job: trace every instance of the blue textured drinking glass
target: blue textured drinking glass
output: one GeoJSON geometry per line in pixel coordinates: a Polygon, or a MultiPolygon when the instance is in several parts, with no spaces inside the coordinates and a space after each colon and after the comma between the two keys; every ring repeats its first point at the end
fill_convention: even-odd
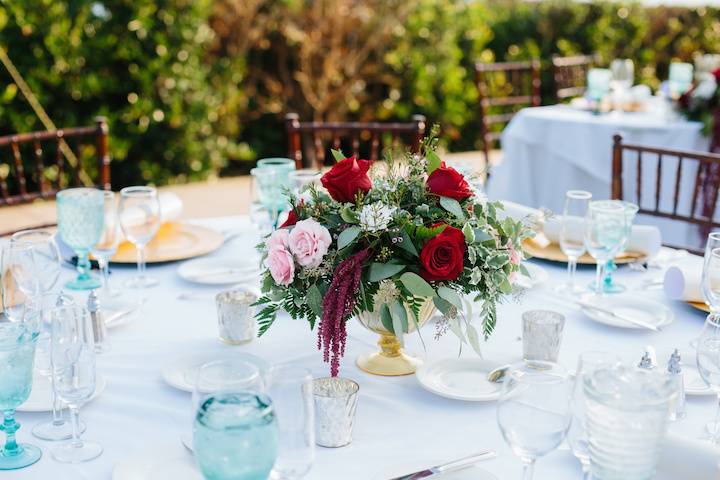
{"type": "Polygon", "coordinates": [[[15,409],[28,399],[32,387],[34,356],[38,333],[25,322],[1,322],[0,327],[0,408],[4,416],[4,421],[0,427],[6,436],[5,444],[0,451],[0,470],[9,470],[22,468],[33,464],[39,460],[42,455],[41,451],[38,447],[28,444],[17,444],[15,434],[21,426],[14,420],[15,409]]]}
{"type": "Polygon", "coordinates": [[[60,191],[57,195],[57,216],[59,232],[63,242],[73,249],[77,256],[77,269],[79,273],[75,279],[65,284],[68,289],[83,290],[99,288],[101,284],[100,280],[90,274],[90,264],[88,256],[91,250],[100,239],[103,231],[104,213],[104,196],[101,190],[89,188],[76,188],[60,191]]]}
{"type": "Polygon", "coordinates": [[[221,392],[209,396],[202,401],[198,408],[193,427],[193,448],[196,460],[203,477],[208,480],[267,480],[277,456],[278,433],[276,417],[269,396],[251,391],[221,392]]]}
{"type": "Polygon", "coordinates": [[[290,187],[289,170],[278,169],[267,167],[256,167],[251,170],[251,174],[255,183],[256,188],[254,189],[258,197],[258,201],[269,214],[273,228],[276,229],[280,213],[286,208],[290,206],[285,193],[290,187]]]}

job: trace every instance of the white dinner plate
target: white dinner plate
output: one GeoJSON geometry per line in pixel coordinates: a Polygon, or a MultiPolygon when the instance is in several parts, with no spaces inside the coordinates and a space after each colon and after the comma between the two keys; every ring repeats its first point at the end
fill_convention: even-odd
{"type": "Polygon", "coordinates": [[[458,400],[477,402],[493,401],[499,398],[502,384],[490,382],[487,378],[487,374],[503,364],[497,361],[478,358],[448,358],[426,363],[417,370],[416,377],[423,388],[442,397],[458,400]]]}
{"type": "Polygon", "coordinates": [[[220,285],[255,282],[259,279],[261,272],[257,258],[253,253],[245,259],[241,258],[199,258],[185,262],[179,266],[177,272],[180,277],[189,282],[210,285],[220,285]]]}
{"type": "MultiPolygon", "coordinates": [[[[52,411],[52,387],[51,380],[46,376],[42,376],[36,374],[33,379],[33,383],[30,395],[27,401],[15,410],[25,412],[48,412],[52,411]]],[[[107,380],[99,374],[96,379],[96,386],[95,391],[88,401],[92,400],[101,394],[107,386],[107,380]]]]}
{"type": "Polygon", "coordinates": [[[258,366],[262,376],[264,377],[269,369],[269,364],[264,360],[254,355],[247,353],[227,352],[205,352],[185,355],[177,358],[167,364],[162,370],[162,376],[165,382],[173,387],[183,391],[192,393],[195,385],[195,379],[198,369],[204,364],[212,361],[225,359],[244,360],[253,363],[258,366]]]}
{"type": "MultiPolygon", "coordinates": [[[[483,462],[479,462],[480,463],[460,470],[432,476],[433,479],[454,480],[498,480],[498,477],[478,466],[483,462]]],[[[395,478],[432,467],[426,463],[428,461],[422,461],[412,462],[385,469],[372,478],[375,480],[386,480],[389,478],[395,478]]]]}
{"type": "Polygon", "coordinates": [[[527,270],[529,275],[519,275],[516,281],[517,285],[523,288],[530,289],[545,283],[549,278],[549,274],[547,270],[536,264],[526,262],[523,264],[527,270]]]}
{"type": "Polygon", "coordinates": [[[144,451],[125,458],[115,465],[112,475],[112,480],[202,480],[203,478],[194,463],[193,457],[183,446],[179,445],[159,447],[144,451]]]}
{"type": "MultiPolygon", "coordinates": [[[[675,317],[673,311],[661,303],[637,296],[623,295],[608,295],[599,299],[589,298],[587,302],[606,310],[610,310],[616,314],[634,318],[657,327],[662,327],[671,323],[675,317]]],[[[616,327],[632,329],[645,329],[639,326],[612,315],[590,308],[580,307],[584,314],[597,322],[616,327]]]]}

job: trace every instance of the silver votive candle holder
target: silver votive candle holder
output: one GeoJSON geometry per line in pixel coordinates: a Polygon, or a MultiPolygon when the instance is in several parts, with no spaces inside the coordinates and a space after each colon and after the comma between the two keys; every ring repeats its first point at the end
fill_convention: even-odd
{"type": "Polygon", "coordinates": [[[522,317],[523,359],[530,364],[534,361],[547,362],[557,362],[565,321],[565,317],[561,314],[557,312],[546,310],[531,310],[523,313],[522,317]]]}
{"type": "Polygon", "coordinates": [[[356,382],[348,379],[335,377],[325,377],[313,380],[313,394],[315,410],[315,434],[317,446],[333,448],[342,447],[351,443],[353,427],[355,420],[357,407],[359,386],[356,382]]]}
{"type": "Polygon", "coordinates": [[[256,322],[254,318],[255,308],[253,305],[258,298],[256,294],[247,290],[235,289],[221,292],[216,295],[216,301],[218,320],[219,337],[224,342],[230,344],[242,344],[252,341],[256,333],[256,322]]]}

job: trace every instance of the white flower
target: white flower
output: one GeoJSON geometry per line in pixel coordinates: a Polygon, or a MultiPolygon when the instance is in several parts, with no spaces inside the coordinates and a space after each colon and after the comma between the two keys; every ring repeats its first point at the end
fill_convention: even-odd
{"type": "Polygon", "coordinates": [[[708,74],[702,76],[701,80],[691,94],[693,98],[705,99],[709,99],[713,97],[717,89],[717,83],[713,74],[708,73],[708,74]]]}
{"type": "Polygon", "coordinates": [[[393,213],[395,212],[396,208],[384,204],[379,201],[374,203],[363,206],[359,214],[359,220],[361,228],[365,231],[372,232],[377,232],[387,229],[392,220],[393,213]]]}

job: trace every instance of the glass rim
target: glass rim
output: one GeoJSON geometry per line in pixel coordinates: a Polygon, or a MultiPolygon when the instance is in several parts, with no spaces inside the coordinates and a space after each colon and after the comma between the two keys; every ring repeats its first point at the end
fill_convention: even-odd
{"type": "Polygon", "coordinates": [[[120,195],[126,197],[138,196],[157,195],[157,188],[150,186],[130,186],[120,189],[120,195]]]}
{"type": "Polygon", "coordinates": [[[360,389],[360,385],[355,381],[347,378],[341,377],[326,377],[313,378],[313,396],[323,398],[346,398],[358,394],[360,389]],[[342,382],[346,384],[350,387],[349,391],[340,395],[334,395],[325,393],[321,393],[317,392],[315,387],[321,382],[325,382],[329,380],[335,382],[342,382]]]}
{"type": "Polygon", "coordinates": [[[61,190],[56,193],[56,199],[62,199],[66,197],[78,195],[82,193],[87,193],[94,192],[101,193],[104,191],[98,188],[88,187],[75,187],[73,188],[69,188],[61,190]]]}
{"type": "Polygon", "coordinates": [[[589,203],[588,209],[591,210],[614,214],[615,213],[624,213],[625,208],[614,200],[596,200],[589,203]]]}
{"type": "Polygon", "coordinates": [[[538,315],[542,315],[545,317],[551,317],[559,322],[565,322],[565,315],[559,312],[551,310],[545,309],[530,309],[532,310],[527,310],[522,313],[521,318],[524,322],[526,319],[529,321],[531,316],[538,315]]]}
{"type": "Polygon", "coordinates": [[[540,360],[533,360],[530,362],[524,361],[515,363],[509,366],[506,377],[507,381],[511,378],[516,381],[527,384],[529,383],[537,385],[549,385],[567,382],[571,377],[570,372],[564,367],[556,362],[540,360]]]}
{"type": "Polygon", "coordinates": [[[268,157],[266,158],[258,159],[256,163],[256,169],[258,165],[259,166],[280,165],[294,166],[296,162],[290,158],[284,157],[268,157]]]}
{"type": "Polygon", "coordinates": [[[588,191],[582,190],[567,190],[566,193],[566,198],[576,199],[577,200],[590,200],[592,197],[592,193],[588,191]]]}
{"type": "Polygon", "coordinates": [[[720,247],[716,247],[712,249],[710,253],[712,257],[720,259],[720,247]]]}
{"type": "Polygon", "coordinates": [[[720,242],[720,231],[715,231],[708,234],[708,239],[717,240],[719,240],[720,242]]]}
{"type": "Polygon", "coordinates": [[[296,169],[289,172],[289,177],[312,177],[319,176],[323,173],[319,170],[307,168],[309,169],[296,169]]]}

